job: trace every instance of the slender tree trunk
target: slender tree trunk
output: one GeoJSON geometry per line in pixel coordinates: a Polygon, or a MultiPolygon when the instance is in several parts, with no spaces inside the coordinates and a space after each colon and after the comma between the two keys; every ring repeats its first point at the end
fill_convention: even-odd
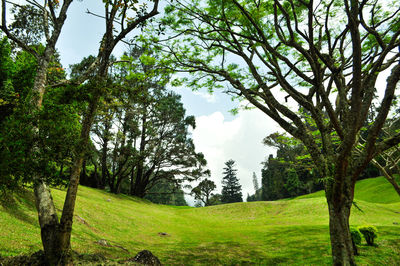
{"type": "Polygon", "coordinates": [[[121,191],[121,187],[122,181],[128,176],[123,176],[125,177],[121,177],[117,179],[116,186],[115,185],[116,189],[115,187],[116,192],[114,193],[119,194],[121,191]]]}
{"type": "MultiPolygon", "coordinates": [[[[129,194],[132,195],[133,195],[134,191],[135,177],[135,170],[136,166],[133,164],[130,175],[130,189],[129,194]]],[[[136,145],[137,143],[136,138],[134,138],[134,150],[136,150],[136,145]]]]}
{"type": "Polygon", "coordinates": [[[107,165],[107,159],[108,143],[109,139],[108,137],[109,131],[109,127],[108,122],[107,120],[104,126],[103,143],[102,151],[101,164],[102,171],[101,188],[104,189],[106,185],[107,181],[107,176],[108,172],[107,165]]]}
{"type": "Polygon", "coordinates": [[[130,195],[133,195],[134,193],[135,177],[135,170],[134,172],[135,167],[132,167],[132,169],[130,175],[130,195]]]}
{"type": "Polygon", "coordinates": [[[100,188],[100,182],[97,171],[97,165],[94,161],[93,165],[94,163],[94,177],[96,181],[96,188],[100,188]]]}
{"type": "Polygon", "coordinates": [[[79,182],[80,173],[85,154],[87,149],[89,138],[90,130],[93,123],[94,117],[97,110],[98,103],[100,96],[100,92],[98,88],[95,88],[93,98],[89,104],[88,110],[84,117],[81,133],[79,141],[79,145],[77,145],[70,177],[70,181],[66,196],[65,198],[63,210],[60,222],[59,233],[59,244],[60,254],[68,254],[70,251],[70,241],[73,221],[73,217],[75,205],[79,182]]]}
{"type": "Polygon", "coordinates": [[[61,180],[63,175],[64,164],[63,159],[60,166],[59,177],[61,180]]]}
{"type": "Polygon", "coordinates": [[[147,116],[146,112],[145,112],[142,118],[142,123],[141,138],[139,149],[139,160],[137,166],[136,176],[134,186],[133,193],[132,195],[140,197],[144,197],[143,181],[144,175],[144,154],[146,143],[146,128],[147,116]]]}
{"type": "Polygon", "coordinates": [[[84,159],[82,163],[82,170],[80,175],[80,179],[84,181],[85,182],[87,182],[87,178],[86,167],[86,160],[84,159]]]}

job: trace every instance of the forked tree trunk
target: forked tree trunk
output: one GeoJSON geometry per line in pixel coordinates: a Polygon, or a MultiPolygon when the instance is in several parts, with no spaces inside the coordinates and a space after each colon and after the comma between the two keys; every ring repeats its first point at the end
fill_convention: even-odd
{"type": "Polygon", "coordinates": [[[49,187],[41,180],[36,180],[34,186],[34,190],[36,207],[38,212],[39,222],[41,230],[41,238],[44,251],[46,259],[48,265],[57,265],[59,258],[57,245],[58,239],[58,231],[59,223],[58,218],[49,187]]]}
{"type": "MultiPolygon", "coordinates": [[[[46,260],[49,265],[57,265],[60,258],[57,244],[58,240],[58,234],[59,222],[57,213],[51,194],[50,190],[40,174],[41,173],[35,173],[33,177],[35,203],[38,214],[39,223],[41,230],[41,238],[46,260]]],[[[36,107],[39,111],[42,105],[42,102],[45,89],[47,68],[49,64],[51,51],[48,48],[45,53],[46,57],[39,60],[33,90],[34,94],[32,100],[32,105],[36,107]]],[[[36,143],[33,147],[33,151],[41,149],[36,143]]],[[[34,134],[38,134],[39,128],[35,127],[34,130],[34,134]]]]}

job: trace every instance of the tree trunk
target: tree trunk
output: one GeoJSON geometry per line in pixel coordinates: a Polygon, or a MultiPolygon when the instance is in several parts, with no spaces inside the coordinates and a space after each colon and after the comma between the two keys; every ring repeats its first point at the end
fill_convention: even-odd
{"type": "Polygon", "coordinates": [[[60,180],[61,180],[63,176],[64,163],[63,159],[60,166],[59,176],[60,180]]]}
{"type": "Polygon", "coordinates": [[[107,176],[108,172],[107,165],[107,157],[108,145],[109,137],[108,139],[109,129],[109,125],[107,121],[106,122],[105,126],[104,124],[103,140],[102,155],[101,162],[102,174],[101,183],[101,187],[99,188],[103,189],[105,188],[107,181],[107,176]]]}
{"type": "Polygon", "coordinates": [[[342,184],[342,186],[338,185],[331,185],[335,187],[329,189],[334,190],[342,189],[342,193],[327,193],[327,197],[329,212],[329,220],[330,238],[332,251],[333,265],[355,265],[353,246],[350,231],[349,220],[353,197],[351,193],[347,193],[355,190],[350,189],[349,185],[342,184]]]}
{"type": "MultiPolygon", "coordinates": [[[[49,188],[42,178],[41,173],[34,173],[33,179],[34,187],[35,202],[38,215],[39,223],[41,230],[41,238],[47,265],[58,265],[61,257],[59,251],[57,243],[58,241],[58,234],[59,222],[55,206],[49,188]]],[[[32,105],[35,106],[39,111],[42,106],[42,102],[47,78],[47,69],[52,51],[48,48],[45,52],[45,57],[40,59],[35,79],[33,90],[32,105]]],[[[36,142],[33,147],[33,151],[40,149],[36,142]]],[[[38,134],[40,129],[36,127],[34,130],[33,134],[38,134]]]]}
{"type": "Polygon", "coordinates": [[[133,193],[132,195],[135,196],[142,198],[145,196],[145,191],[146,187],[141,180],[141,179],[139,180],[137,175],[135,182],[133,193]]]}
{"type": "Polygon", "coordinates": [[[41,238],[44,251],[46,259],[48,265],[57,265],[60,257],[57,247],[58,235],[58,229],[59,223],[57,214],[50,191],[49,187],[41,180],[35,180],[34,190],[36,207],[38,212],[39,222],[41,230],[41,238]]]}
{"type": "Polygon", "coordinates": [[[86,160],[83,160],[82,165],[82,170],[80,174],[80,180],[82,180],[82,182],[86,182],[87,184],[87,178],[88,180],[86,170],[86,160]]]}
{"type": "Polygon", "coordinates": [[[94,177],[96,181],[96,188],[100,188],[100,182],[97,171],[97,165],[98,164],[94,163],[94,177]]]}
{"type": "Polygon", "coordinates": [[[81,169],[87,149],[89,138],[90,130],[93,123],[94,117],[97,110],[98,102],[100,97],[100,93],[97,87],[95,90],[93,98],[89,104],[88,110],[84,117],[79,143],[76,148],[73,164],[70,177],[70,181],[64,203],[63,210],[60,222],[59,231],[59,240],[58,244],[61,255],[69,254],[70,250],[70,241],[73,221],[73,217],[75,205],[79,182],[80,173],[81,169]]]}

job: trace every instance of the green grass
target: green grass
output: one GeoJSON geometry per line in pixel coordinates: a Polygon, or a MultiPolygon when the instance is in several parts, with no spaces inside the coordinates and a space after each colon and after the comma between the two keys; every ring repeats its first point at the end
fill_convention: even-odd
{"type": "MultiPolygon", "coordinates": [[[[259,265],[322,265],[331,263],[329,238],[327,205],[322,192],[287,200],[268,202],[239,203],[199,208],[164,206],[122,195],[113,195],[102,191],[81,186],[78,196],[73,229],[72,248],[80,253],[100,253],[112,260],[132,257],[141,250],[146,249],[150,250],[166,265],[240,265],[244,264],[259,265]],[[95,243],[100,239],[106,239],[113,247],[105,247],[95,243]],[[168,236],[160,236],[158,232],[166,232],[168,236]]],[[[356,258],[359,265],[398,265],[400,258],[400,226],[393,223],[400,223],[400,198],[379,178],[360,181],[356,189],[357,204],[362,211],[352,208],[351,225],[373,224],[379,229],[378,247],[361,246],[361,256],[356,258]]],[[[37,251],[41,246],[39,229],[31,192],[26,192],[0,205],[0,256],[10,256],[37,251]]],[[[65,191],[53,188],[52,193],[58,209],[61,209],[65,191]]]]}

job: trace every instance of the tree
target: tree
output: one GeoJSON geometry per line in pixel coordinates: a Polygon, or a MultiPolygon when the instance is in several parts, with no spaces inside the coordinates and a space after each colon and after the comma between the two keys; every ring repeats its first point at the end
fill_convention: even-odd
{"type": "MultiPolygon", "coordinates": [[[[75,204],[81,168],[85,157],[89,141],[89,134],[101,95],[105,93],[107,73],[110,61],[110,56],[115,46],[133,30],[158,13],[158,0],[154,0],[153,10],[147,12],[147,5],[136,6],[138,1],[132,0],[123,2],[115,0],[116,1],[104,1],[106,26],[96,59],[82,78],[73,82],[79,84],[88,78],[90,74],[95,73],[94,77],[88,84],[91,88],[88,107],[82,120],[81,132],[73,151],[73,159],[67,192],[60,221],[51,196],[50,190],[43,177],[43,173],[39,172],[33,175],[33,180],[35,196],[41,230],[41,234],[46,260],[49,265],[64,264],[72,264],[72,258],[70,254],[70,242],[75,204]],[[127,17],[127,10],[136,11],[136,17],[127,17]],[[113,26],[117,23],[119,27],[119,31],[113,26]]],[[[14,6],[20,8],[22,12],[35,10],[40,16],[40,23],[23,25],[35,27],[40,24],[45,41],[44,50],[40,51],[31,46],[29,42],[32,38],[24,38],[18,35],[25,35],[31,31],[13,32],[9,29],[6,18],[8,1],[2,0],[2,11],[1,30],[21,48],[33,55],[38,63],[32,91],[33,96],[31,101],[33,111],[42,109],[43,96],[46,90],[47,80],[47,70],[52,57],[55,51],[55,46],[66,18],[66,13],[73,0],[65,0],[61,3],[55,0],[45,1],[42,6],[36,1],[32,2],[26,10],[22,6],[14,4],[14,6]]],[[[36,134],[41,130],[35,125],[31,133],[36,134]]],[[[39,143],[34,143],[31,150],[35,153],[39,143]]],[[[31,20],[25,20],[28,24],[31,20]]]]}
{"type": "Polygon", "coordinates": [[[202,201],[204,204],[204,206],[210,206],[210,200],[213,195],[215,195],[211,192],[214,191],[216,187],[215,183],[211,180],[207,179],[203,179],[195,188],[192,189],[191,194],[193,194],[195,199],[198,200],[202,201]]]}
{"type": "MultiPolygon", "coordinates": [[[[33,55],[37,61],[37,68],[33,86],[31,90],[33,96],[31,100],[32,107],[31,113],[41,109],[47,78],[47,70],[52,57],[55,51],[55,46],[60,34],[66,18],[66,13],[73,0],[65,0],[62,5],[54,1],[45,1],[43,6],[36,2],[30,5],[24,10],[23,6],[14,5],[14,7],[19,7],[23,13],[26,10],[35,11],[41,19],[43,27],[39,32],[44,35],[45,39],[44,51],[39,51],[32,46],[27,39],[23,38],[19,32],[13,33],[8,26],[6,17],[8,9],[6,0],[2,0],[2,17],[0,29],[5,33],[8,38],[14,42],[21,48],[33,55]]],[[[55,261],[64,260],[55,243],[57,238],[56,234],[58,221],[55,208],[51,198],[49,189],[45,182],[41,173],[36,173],[33,177],[36,204],[39,216],[39,221],[41,228],[42,241],[46,257],[49,264],[55,264],[55,261]]],[[[32,133],[37,134],[40,130],[34,126],[32,133]]],[[[34,143],[32,152],[38,149],[38,144],[34,143]]],[[[22,34],[30,32],[29,30],[22,33],[22,34]]],[[[21,27],[31,26],[28,24],[21,27]]],[[[29,23],[30,19],[25,21],[29,23]]]]}
{"type": "Polygon", "coordinates": [[[223,185],[221,196],[221,202],[224,203],[242,202],[243,201],[242,197],[241,186],[238,179],[236,175],[237,169],[233,168],[235,167],[235,161],[231,160],[228,160],[225,164],[223,175],[222,185],[223,185]]]}
{"type": "MultiPolygon", "coordinates": [[[[148,192],[144,198],[154,203],[170,205],[181,206],[186,206],[188,205],[184,197],[184,192],[181,188],[177,188],[175,184],[170,182],[167,180],[162,180],[151,188],[148,192]]],[[[129,189],[127,191],[129,194],[129,189]]]]}
{"type": "Polygon", "coordinates": [[[273,147],[277,149],[277,153],[275,159],[272,155],[263,163],[264,165],[262,171],[262,198],[265,200],[274,200],[301,195],[317,191],[323,189],[323,186],[317,176],[315,176],[317,172],[312,162],[309,154],[302,143],[295,139],[289,137],[285,134],[279,133],[274,133],[264,138],[263,143],[268,146],[273,147]]]}
{"type": "Polygon", "coordinates": [[[209,200],[209,206],[215,205],[219,205],[222,204],[221,199],[222,195],[221,197],[221,194],[215,194],[211,196],[209,200]]]}
{"type": "MultiPolygon", "coordinates": [[[[184,181],[198,179],[203,173],[206,162],[202,154],[195,152],[195,147],[189,135],[189,129],[195,127],[194,117],[185,115],[185,110],[180,100],[180,96],[166,89],[166,85],[170,79],[171,71],[159,59],[157,54],[143,41],[139,40],[131,50],[120,59],[121,63],[115,63],[109,76],[108,95],[103,97],[94,121],[92,141],[98,144],[100,148],[97,152],[102,172],[99,184],[103,189],[107,186],[112,193],[120,193],[122,184],[126,184],[126,180],[130,180],[130,194],[143,198],[154,187],[162,187],[168,183],[178,189],[184,181]]],[[[79,76],[78,72],[82,71],[90,64],[94,57],[83,59],[80,64],[73,67],[75,75],[79,76]]]]}
{"type": "Polygon", "coordinates": [[[253,182],[255,193],[253,195],[249,195],[249,192],[247,195],[246,201],[249,202],[253,201],[257,201],[261,200],[262,196],[262,190],[259,186],[256,174],[253,171],[253,177],[252,175],[253,181],[253,182]]]}
{"type": "Polygon", "coordinates": [[[194,74],[193,78],[189,78],[189,84],[195,88],[205,87],[211,90],[229,85],[228,92],[246,100],[277,122],[282,128],[305,145],[324,182],[330,220],[329,224],[333,261],[334,265],[344,265],[355,264],[349,227],[349,217],[354,195],[355,182],[372,158],[400,143],[400,132],[388,138],[381,138],[380,133],[389,112],[400,76],[399,52],[398,52],[400,29],[397,15],[400,10],[400,3],[376,0],[354,1],[296,1],[292,0],[248,1],[228,1],[224,0],[203,2],[197,1],[187,2],[176,0],[166,10],[165,24],[172,25],[172,29],[177,38],[161,44],[176,64],[176,69],[194,74]],[[366,143],[360,143],[359,135],[377,91],[376,87],[379,74],[386,70],[392,70],[387,79],[377,116],[366,133],[366,143]],[[307,125],[312,120],[321,137],[316,140],[307,125]],[[309,116],[297,113],[298,106],[307,111],[309,116]],[[390,8],[391,12],[386,12],[386,7],[390,8]]]}
{"type": "Polygon", "coordinates": [[[253,177],[253,183],[255,192],[257,192],[259,190],[259,186],[256,174],[255,173],[254,171],[253,174],[252,179],[253,177]]]}

